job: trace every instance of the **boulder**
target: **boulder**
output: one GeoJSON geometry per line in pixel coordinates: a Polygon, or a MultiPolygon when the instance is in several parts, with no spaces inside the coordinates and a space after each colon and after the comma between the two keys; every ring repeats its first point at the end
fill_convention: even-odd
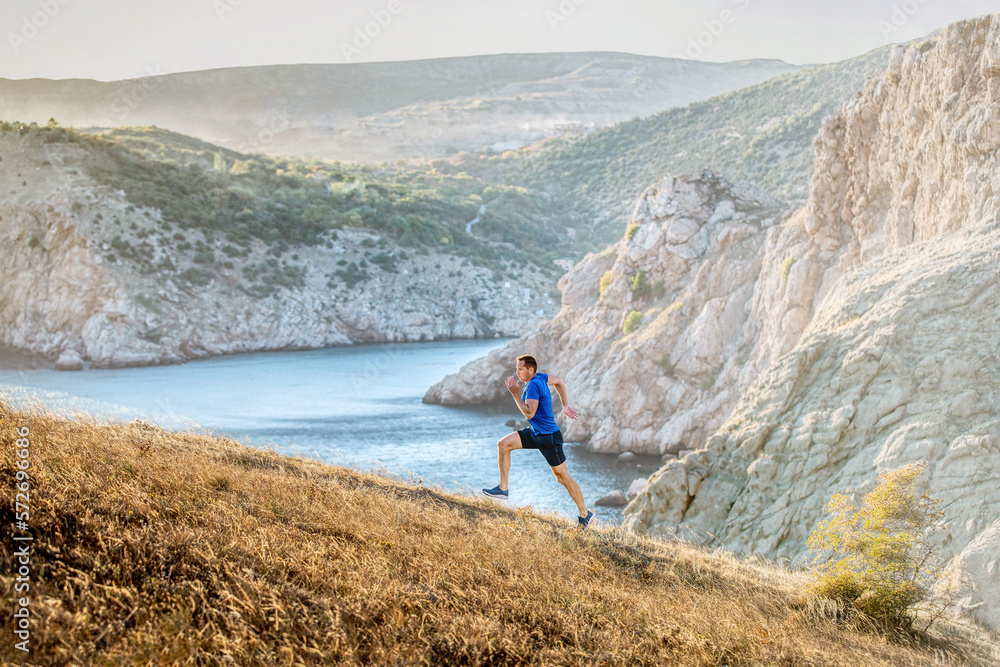
{"type": "Polygon", "coordinates": [[[429,389],[424,399],[428,402],[486,404],[504,397],[503,377],[510,374],[511,360],[526,352],[539,359],[540,370],[563,378],[580,419],[561,423],[567,441],[586,441],[594,451],[613,453],[630,452],[659,456],[683,446],[699,446],[722,423],[754,376],[748,362],[756,353],[754,334],[760,323],[750,318],[769,227],[786,216],[787,207],[751,183],[732,183],[709,170],[697,174],[666,178],[647,189],[637,203],[631,221],[638,229],[601,253],[588,255],[559,281],[563,296],[561,310],[551,322],[482,359],[475,360],[429,389]],[[621,324],[633,309],[643,314],[636,332],[625,335],[621,324]]]}
{"type": "Polygon", "coordinates": [[[55,364],[55,369],[62,371],[76,371],[83,370],[84,366],[83,361],[78,352],[74,350],[63,350],[55,364]]]}
{"type": "Polygon", "coordinates": [[[595,505],[609,507],[623,507],[628,504],[628,500],[624,494],[619,490],[615,490],[606,494],[597,500],[595,501],[595,505]]]}
{"type": "Polygon", "coordinates": [[[648,480],[645,478],[638,478],[631,483],[626,493],[626,498],[630,501],[641,493],[645,492],[648,487],[648,480]]]}

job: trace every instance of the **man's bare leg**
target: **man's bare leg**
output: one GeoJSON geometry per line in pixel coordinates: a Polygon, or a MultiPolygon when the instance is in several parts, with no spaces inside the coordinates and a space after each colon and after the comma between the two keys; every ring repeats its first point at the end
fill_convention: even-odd
{"type": "MultiPolygon", "coordinates": [[[[577,505],[580,517],[586,517],[588,514],[588,510],[584,502],[582,491],[576,481],[572,478],[568,472],[567,462],[563,461],[560,465],[551,467],[556,479],[566,488],[575,504],[577,505]]],[[[503,487],[504,482],[501,482],[501,487],[503,487]]]]}
{"type": "Polygon", "coordinates": [[[522,449],[520,435],[516,432],[509,434],[497,442],[498,454],[498,465],[500,476],[500,481],[499,485],[500,489],[506,491],[508,488],[508,476],[510,468],[510,452],[516,449],[522,449]]]}

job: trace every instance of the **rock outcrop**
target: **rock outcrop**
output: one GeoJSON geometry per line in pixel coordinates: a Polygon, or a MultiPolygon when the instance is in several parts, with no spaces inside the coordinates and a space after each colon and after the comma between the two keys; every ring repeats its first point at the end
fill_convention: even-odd
{"type": "MultiPolygon", "coordinates": [[[[95,368],[171,363],[226,353],[382,342],[403,342],[515,335],[538,324],[537,311],[545,307],[546,296],[513,283],[496,283],[487,269],[463,265],[460,255],[404,253],[368,230],[344,229],[328,244],[297,248],[278,264],[267,245],[255,239],[250,255],[224,267],[219,260],[213,280],[196,283],[184,279],[185,271],[201,272],[191,257],[156,243],[151,231],[162,223],[160,211],[132,206],[123,193],[98,184],[75,169],[86,156],[76,144],[45,144],[36,133],[0,137],[0,187],[13,194],[0,203],[0,286],[0,345],[46,357],[62,368],[77,368],[86,360],[95,368]],[[247,284],[242,268],[272,264],[301,274],[301,284],[261,296],[239,289],[247,284]],[[393,259],[392,271],[370,264],[364,279],[349,284],[336,275],[341,266],[378,252],[393,259]],[[163,271],[145,272],[117,252],[124,247],[147,254],[163,271]]],[[[225,243],[220,238],[210,248],[222,257],[225,243]]]]}
{"type": "Polygon", "coordinates": [[[808,204],[764,233],[760,215],[712,229],[709,216],[668,207],[688,198],[716,205],[731,197],[706,193],[699,179],[668,179],[645,194],[636,209],[636,234],[602,255],[588,258],[563,279],[564,309],[542,331],[515,342],[435,387],[425,400],[455,401],[460,386],[476,400],[488,400],[514,353],[536,352],[553,372],[566,376],[582,422],[567,425],[567,439],[591,438],[596,449],[666,452],[682,441],[697,447],[664,465],[625,509],[626,526],[776,558],[802,559],[807,553],[806,538],[823,516],[823,506],[835,492],[859,497],[872,488],[879,473],[918,459],[929,462],[926,490],[945,501],[947,532],[940,542],[943,556],[973,576],[964,601],[979,621],[1000,628],[1000,392],[1000,221],[1000,19],[999,15],[950,25],[937,40],[893,52],[888,69],[825,123],[815,141],[816,163],[808,204]],[[641,270],[661,281],[683,318],[671,324],[665,311],[642,305],[643,321],[633,335],[621,335],[622,316],[635,306],[624,282],[641,270]],[[690,256],[684,273],[669,281],[667,256],[681,246],[690,256]],[[707,254],[695,253],[689,242],[707,228],[707,254]],[[603,297],[596,296],[595,281],[608,269],[612,277],[603,297]],[[690,403],[684,399],[700,376],[699,392],[690,403]]]}
{"type": "MultiPolygon", "coordinates": [[[[626,508],[627,526],[724,545],[733,551],[792,558],[805,556],[807,537],[822,516],[822,505],[836,492],[861,495],[874,485],[878,473],[918,459],[930,463],[926,491],[944,501],[948,529],[939,546],[952,565],[963,564],[975,583],[966,592],[966,604],[984,624],[1000,628],[1000,420],[998,387],[1000,343],[1000,183],[997,179],[1000,134],[1000,15],[951,25],[932,48],[897,49],[884,76],[873,81],[835,117],[827,121],[816,140],[817,164],[809,202],[779,233],[768,253],[799,258],[787,277],[789,283],[802,281],[803,300],[769,290],[757,290],[768,299],[754,303],[763,340],[799,340],[755,381],[725,425],[702,449],[669,463],[650,478],[648,489],[626,508]]],[[[765,259],[761,285],[777,284],[772,264],[765,259]]]]}
{"type": "Polygon", "coordinates": [[[755,348],[750,313],[768,230],[783,221],[784,206],[750,183],[733,184],[707,170],[700,174],[666,179],[647,190],[638,201],[626,237],[603,253],[587,256],[560,281],[563,297],[561,312],[548,324],[472,363],[430,388],[423,401],[442,404],[487,403],[503,399],[507,392],[501,379],[511,374],[516,355],[534,353],[544,369],[567,380],[572,405],[580,411],[580,419],[562,425],[568,440],[587,440],[598,451],[662,454],[700,446],[724,421],[755,373],[747,367],[755,348]],[[631,312],[642,314],[637,328],[629,334],[622,329],[631,312]]]}

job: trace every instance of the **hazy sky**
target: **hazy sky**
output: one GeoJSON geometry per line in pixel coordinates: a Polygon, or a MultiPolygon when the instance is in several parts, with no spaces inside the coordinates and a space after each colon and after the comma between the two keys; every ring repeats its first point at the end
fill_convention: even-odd
{"type": "Polygon", "coordinates": [[[333,63],[398,60],[499,53],[601,50],[724,61],[751,58],[776,58],[797,64],[839,61],[887,43],[912,40],[956,20],[1000,11],[1000,0],[503,0],[85,0],[1,0],[0,13],[4,42],[0,47],[0,78],[89,78],[104,80],[222,67],[288,63],[333,63]]]}

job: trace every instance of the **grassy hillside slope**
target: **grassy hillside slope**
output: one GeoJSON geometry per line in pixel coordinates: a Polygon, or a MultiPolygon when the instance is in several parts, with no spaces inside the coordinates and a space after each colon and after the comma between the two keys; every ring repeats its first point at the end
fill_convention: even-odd
{"type": "MultiPolygon", "coordinates": [[[[31,664],[229,664],[252,665],[344,664],[849,665],[989,664],[997,655],[970,637],[935,638],[903,645],[835,623],[799,595],[804,578],[767,565],[603,529],[580,534],[567,520],[409,484],[246,447],[228,438],[163,431],[140,422],[103,424],[82,416],[72,422],[39,412],[18,412],[0,402],[2,525],[13,525],[16,429],[29,429],[31,557],[31,664]]],[[[0,569],[4,627],[12,627],[14,574],[0,569]]],[[[3,661],[22,661],[8,634],[0,649],[3,661]]],[[[2,540],[2,562],[13,563],[12,539],[2,540]]]]}

